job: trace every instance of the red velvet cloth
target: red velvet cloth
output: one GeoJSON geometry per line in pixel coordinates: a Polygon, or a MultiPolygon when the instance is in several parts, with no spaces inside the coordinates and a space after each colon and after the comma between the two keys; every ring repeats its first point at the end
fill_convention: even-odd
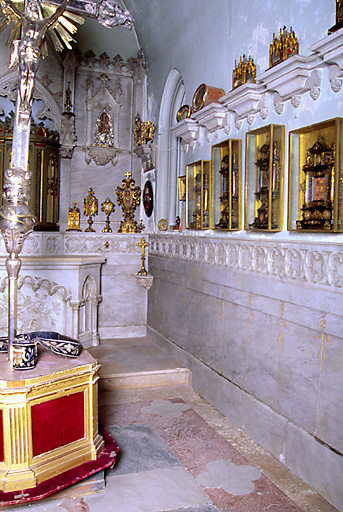
{"type": "Polygon", "coordinates": [[[3,462],[4,460],[4,450],[3,433],[3,413],[1,409],[0,410],[0,462],[3,462]]]}
{"type": "Polygon", "coordinates": [[[84,426],[84,392],[79,392],[32,406],[31,410],[32,420],[33,455],[34,457],[83,438],[85,437],[84,426]]]}

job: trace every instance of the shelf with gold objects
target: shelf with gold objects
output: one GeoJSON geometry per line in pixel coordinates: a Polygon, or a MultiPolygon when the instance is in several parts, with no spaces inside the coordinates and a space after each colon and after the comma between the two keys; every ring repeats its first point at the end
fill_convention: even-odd
{"type": "Polygon", "coordinates": [[[201,160],[186,166],[186,228],[198,230],[205,229],[209,229],[212,223],[210,207],[210,161],[206,160],[201,160]]]}
{"type": "Polygon", "coordinates": [[[172,132],[182,139],[182,145],[184,152],[194,148],[197,144],[201,146],[205,141],[210,142],[211,137],[220,135],[222,130],[228,135],[233,125],[238,129],[243,128],[243,122],[247,122],[248,128],[252,125],[255,116],[259,116],[264,120],[269,119],[272,109],[281,116],[288,101],[294,109],[300,108],[303,96],[309,94],[313,101],[320,100],[323,80],[329,80],[333,93],[337,93],[343,88],[343,67],[341,58],[342,54],[343,32],[339,30],[314,43],[310,48],[310,55],[303,55],[295,54],[273,66],[256,76],[256,83],[248,82],[228,92],[213,102],[175,123],[172,127],[172,132]]]}
{"type": "Polygon", "coordinates": [[[285,128],[281,125],[270,125],[246,133],[246,165],[245,188],[245,229],[251,230],[282,231],[283,194],[284,148],[285,128]]]}
{"type": "MultiPolygon", "coordinates": [[[[37,368],[19,371],[12,369],[4,353],[0,357],[0,488],[0,492],[9,493],[25,489],[28,497],[32,489],[54,477],[59,478],[61,474],[91,461],[95,461],[104,448],[104,440],[98,431],[98,375],[99,364],[84,348],[77,359],[60,356],[41,348],[37,368]]],[[[50,484],[46,483],[44,492],[48,495],[50,484]]]]}
{"type": "Polygon", "coordinates": [[[212,154],[211,167],[213,187],[213,212],[214,228],[225,230],[237,230],[241,229],[241,199],[242,177],[242,144],[241,140],[233,139],[228,140],[212,146],[212,154]]]}
{"type": "Polygon", "coordinates": [[[289,179],[288,230],[308,231],[343,232],[343,170],[340,163],[343,155],[343,119],[337,118],[290,132],[289,179]]]}

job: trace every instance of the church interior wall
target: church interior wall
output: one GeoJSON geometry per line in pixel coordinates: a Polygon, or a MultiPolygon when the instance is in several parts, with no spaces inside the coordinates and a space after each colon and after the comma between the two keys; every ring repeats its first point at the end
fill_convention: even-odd
{"type": "MultiPolygon", "coordinates": [[[[155,144],[168,139],[165,126],[158,126],[166,81],[171,72],[176,70],[181,93],[178,99],[190,104],[197,85],[204,83],[230,91],[234,61],[244,54],[253,56],[257,67],[257,78],[267,69],[269,45],[275,32],[284,25],[293,27],[299,40],[301,55],[311,55],[310,46],[327,36],[327,31],[334,23],[335,2],[315,0],[268,1],[258,1],[150,0],[142,5],[141,0],[126,0],[125,5],[134,11],[139,45],[135,33],[130,35],[129,54],[112,50],[125,29],[108,38],[108,53],[111,60],[120,52],[125,62],[142,47],[147,60],[147,77],[139,75],[140,63],[131,75],[127,70],[115,71],[90,65],[76,68],[75,123],[76,142],[68,158],[61,158],[60,197],[60,233],[33,233],[25,244],[22,257],[36,257],[36,266],[23,267],[29,289],[26,293],[40,301],[59,285],[59,305],[65,309],[64,321],[60,315],[54,326],[81,324],[66,334],[84,334],[89,344],[112,337],[145,335],[147,328],[154,340],[192,370],[194,388],[207,400],[243,428],[261,444],[342,511],[343,493],[338,477],[343,474],[343,440],[340,422],[342,406],[342,250],[343,234],[287,232],[288,131],[339,116],[342,112],[342,90],[333,91],[328,66],[320,67],[320,92],[316,99],[306,92],[295,107],[288,99],[279,115],[275,109],[272,94],[268,96],[268,112],[264,120],[258,113],[237,123],[231,118],[227,132],[220,131],[183,152],[180,143],[161,148],[169,154],[159,155],[157,168],[144,173],[141,161],[133,151],[132,128],[137,112],[157,125],[155,144]],[[185,173],[185,166],[194,161],[211,158],[211,145],[231,137],[241,139],[244,149],[246,132],[272,123],[285,125],[285,176],[283,230],[277,234],[244,230],[229,232],[184,230],[178,233],[161,233],[154,229],[163,214],[171,225],[175,223],[175,214],[184,215],[184,206],[164,186],[166,181],[185,173]],[[158,207],[148,225],[149,247],[149,272],[155,279],[148,295],[134,277],[140,267],[139,235],[116,235],[122,215],[118,205],[111,217],[112,234],[102,233],[106,215],[100,211],[101,202],[108,196],[115,204],[115,190],[128,170],[141,185],[149,175],[154,182],[158,207]],[[102,84],[108,84],[104,104],[119,105],[117,151],[113,161],[98,165],[93,158],[86,162],[87,151],[91,146],[86,134],[93,136],[94,122],[89,130],[86,98],[93,99],[102,84]],[[97,332],[83,333],[84,284],[94,282],[93,298],[98,312],[97,332]],[[88,221],[83,214],[83,201],[92,186],[99,203],[99,214],[94,219],[95,233],[84,233],[88,221]],[[82,233],[67,233],[68,211],[74,200],[80,209],[82,233]],[[49,261],[53,256],[60,259],[60,270],[49,274],[49,261]],[[75,267],[73,277],[65,270],[74,258],[75,267]]],[[[60,58],[52,54],[41,64],[38,79],[63,112],[63,66],[60,58]]],[[[1,37],[0,75],[6,76],[9,53],[1,37]]],[[[102,47],[92,45],[91,33],[80,44],[82,55],[93,46],[97,60],[102,47]]]]}
{"type": "MultiPolygon", "coordinates": [[[[185,175],[186,165],[201,159],[211,160],[211,145],[230,138],[242,139],[243,190],[245,161],[245,136],[248,131],[273,123],[285,126],[285,170],[283,228],[279,233],[258,232],[244,229],[234,232],[184,230],[180,233],[161,233],[150,236],[149,271],[155,278],[148,296],[148,331],[158,343],[191,369],[194,388],[211,403],[244,429],[338,508],[342,510],[343,496],[339,480],[343,470],[342,439],[340,431],[342,344],[341,292],[342,288],[342,234],[294,232],[287,231],[288,135],[290,131],[342,115],[342,90],[334,92],[328,65],[321,65],[320,95],[303,94],[299,103],[287,100],[281,113],[276,112],[271,94],[266,119],[258,113],[236,124],[233,115],[227,131],[219,130],[211,137],[197,140],[180,155],[183,167],[178,172],[185,175]]],[[[223,88],[226,94],[231,90],[234,61],[244,54],[253,56],[257,69],[257,80],[268,67],[269,49],[273,34],[283,26],[292,26],[299,40],[299,55],[312,55],[310,47],[327,36],[327,31],[335,22],[335,2],[306,2],[298,0],[284,4],[280,2],[215,2],[197,2],[197,9],[192,11],[182,2],[165,9],[163,15],[170,21],[164,33],[152,30],[158,2],[151,2],[148,15],[142,18],[138,34],[149,63],[148,83],[149,115],[156,123],[159,118],[159,107],[169,73],[177,69],[185,86],[185,103],[191,105],[194,92],[200,83],[223,88]],[[210,19],[217,29],[210,29],[210,19]]],[[[157,197],[161,187],[165,196],[165,168],[157,168],[157,197]]],[[[175,223],[169,203],[164,207],[169,225],[175,223]]],[[[184,203],[177,203],[175,212],[185,219],[184,203]]],[[[129,8],[136,2],[127,0],[129,8]]],[[[166,137],[158,126],[159,135],[166,137]]]]}

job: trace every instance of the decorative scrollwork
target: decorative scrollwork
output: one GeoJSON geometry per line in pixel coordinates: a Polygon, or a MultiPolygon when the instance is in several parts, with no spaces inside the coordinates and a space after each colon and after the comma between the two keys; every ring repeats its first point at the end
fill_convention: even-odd
{"type": "Polygon", "coordinates": [[[225,242],[221,239],[185,240],[182,236],[156,235],[151,235],[149,239],[151,243],[149,254],[172,258],[220,267],[227,267],[233,270],[260,275],[268,276],[299,284],[307,283],[336,290],[343,288],[343,256],[340,245],[327,247],[315,248],[306,244],[283,243],[281,247],[275,244],[244,240],[225,242]]]}

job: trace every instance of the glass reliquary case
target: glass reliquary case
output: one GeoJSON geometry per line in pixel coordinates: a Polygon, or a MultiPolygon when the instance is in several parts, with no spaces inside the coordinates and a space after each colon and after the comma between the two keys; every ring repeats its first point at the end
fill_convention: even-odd
{"type": "Polygon", "coordinates": [[[245,229],[252,230],[278,231],[282,230],[283,199],[284,144],[285,129],[282,125],[269,125],[246,133],[246,166],[245,201],[246,205],[245,214],[245,229]]]}
{"type": "Polygon", "coordinates": [[[214,228],[225,230],[237,230],[241,229],[241,185],[242,181],[241,158],[242,151],[241,150],[242,145],[241,140],[230,139],[212,146],[212,171],[213,193],[213,218],[214,228]]]}
{"type": "MultiPolygon", "coordinates": [[[[59,221],[59,185],[59,137],[57,132],[46,129],[41,123],[37,124],[32,123],[31,126],[29,148],[29,168],[32,173],[31,186],[31,197],[29,203],[30,207],[36,216],[37,222],[34,228],[35,231],[55,231],[59,230],[58,219],[59,221]]],[[[2,191],[3,176],[4,172],[10,165],[12,146],[14,116],[11,112],[10,117],[6,117],[5,122],[0,122],[0,174],[1,178],[0,187],[2,191]]]]}
{"type": "Polygon", "coordinates": [[[186,166],[186,228],[199,230],[202,229],[209,229],[211,220],[210,215],[210,161],[202,160],[186,166]]]}
{"type": "Polygon", "coordinates": [[[343,230],[343,185],[342,148],[343,142],[342,137],[343,119],[337,118],[290,132],[289,181],[289,196],[288,229],[302,231],[324,231],[339,232],[343,230]]]}

